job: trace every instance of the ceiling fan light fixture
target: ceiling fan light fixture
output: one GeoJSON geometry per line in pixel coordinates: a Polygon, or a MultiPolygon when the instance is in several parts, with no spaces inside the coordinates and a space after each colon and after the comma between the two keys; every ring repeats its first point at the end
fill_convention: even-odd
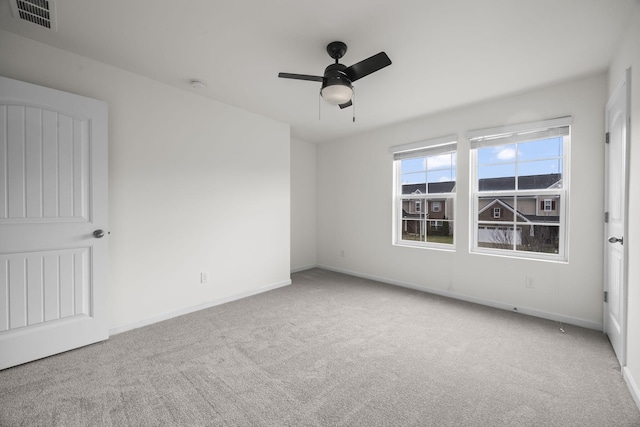
{"type": "Polygon", "coordinates": [[[352,97],[353,93],[352,87],[341,82],[340,83],[324,86],[321,90],[321,95],[324,100],[333,105],[338,105],[347,103],[352,97]]]}

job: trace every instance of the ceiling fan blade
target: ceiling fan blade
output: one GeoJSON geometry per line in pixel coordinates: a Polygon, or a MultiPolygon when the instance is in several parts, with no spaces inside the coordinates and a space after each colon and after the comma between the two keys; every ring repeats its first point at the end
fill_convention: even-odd
{"type": "Polygon", "coordinates": [[[391,61],[384,51],[377,54],[355,64],[345,69],[344,71],[349,79],[353,82],[357,80],[381,69],[391,64],[391,61]]]}
{"type": "Polygon", "coordinates": [[[284,78],[313,81],[323,82],[324,77],[320,76],[307,75],[299,74],[283,73],[279,73],[277,77],[284,78]]]}
{"type": "Polygon", "coordinates": [[[343,109],[351,106],[352,104],[352,100],[349,100],[349,101],[343,104],[339,104],[340,109],[343,109]]]}

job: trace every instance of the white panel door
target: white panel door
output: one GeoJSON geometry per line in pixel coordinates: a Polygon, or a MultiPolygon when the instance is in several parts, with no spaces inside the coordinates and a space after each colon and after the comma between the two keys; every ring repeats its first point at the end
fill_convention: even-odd
{"type": "Polygon", "coordinates": [[[0,369],[6,368],[103,340],[108,339],[107,272],[107,237],[94,232],[107,228],[107,106],[104,102],[14,80],[0,77],[0,369]]]}
{"type": "Polygon", "coordinates": [[[629,115],[628,110],[628,72],[627,77],[617,89],[607,105],[605,126],[609,141],[606,145],[606,167],[605,208],[608,218],[605,224],[605,274],[604,281],[606,300],[603,307],[604,321],[604,329],[622,366],[626,364],[626,264],[627,258],[625,241],[627,201],[627,182],[628,164],[627,160],[629,115]]]}

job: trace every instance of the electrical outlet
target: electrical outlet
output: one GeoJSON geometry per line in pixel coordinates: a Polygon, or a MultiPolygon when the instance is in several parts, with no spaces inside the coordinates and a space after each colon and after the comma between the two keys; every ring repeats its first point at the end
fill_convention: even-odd
{"type": "Polygon", "coordinates": [[[535,287],[535,278],[530,276],[526,276],[525,281],[525,287],[530,289],[534,289],[535,287]]]}
{"type": "Polygon", "coordinates": [[[200,283],[208,283],[208,273],[206,272],[201,272],[200,277],[200,283]]]}

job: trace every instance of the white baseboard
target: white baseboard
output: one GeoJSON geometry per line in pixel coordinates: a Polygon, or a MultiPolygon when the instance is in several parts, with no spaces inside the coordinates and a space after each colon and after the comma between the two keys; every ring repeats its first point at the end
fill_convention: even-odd
{"type": "Polygon", "coordinates": [[[314,264],[312,265],[310,265],[301,267],[297,267],[291,270],[290,273],[295,273],[307,270],[318,267],[318,265],[314,264]]]}
{"type": "Polygon", "coordinates": [[[554,313],[551,313],[525,307],[509,305],[505,303],[488,300],[467,295],[444,290],[431,288],[424,286],[411,283],[403,282],[387,278],[365,274],[324,265],[318,265],[319,268],[389,284],[451,298],[509,311],[515,311],[522,314],[586,328],[601,331],[603,331],[603,324],[582,319],[570,317],[554,313]]]}
{"type": "Polygon", "coordinates": [[[640,389],[637,383],[626,365],[622,370],[623,376],[624,379],[639,410],[640,410],[640,389]]]}
{"type": "Polygon", "coordinates": [[[194,306],[187,307],[172,311],[156,316],[138,321],[117,326],[109,329],[109,335],[114,335],[131,330],[183,315],[229,302],[241,299],[289,285],[292,283],[290,279],[274,284],[268,285],[252,290],[244,292],[227,297],[214,300],[194,306]]]}

